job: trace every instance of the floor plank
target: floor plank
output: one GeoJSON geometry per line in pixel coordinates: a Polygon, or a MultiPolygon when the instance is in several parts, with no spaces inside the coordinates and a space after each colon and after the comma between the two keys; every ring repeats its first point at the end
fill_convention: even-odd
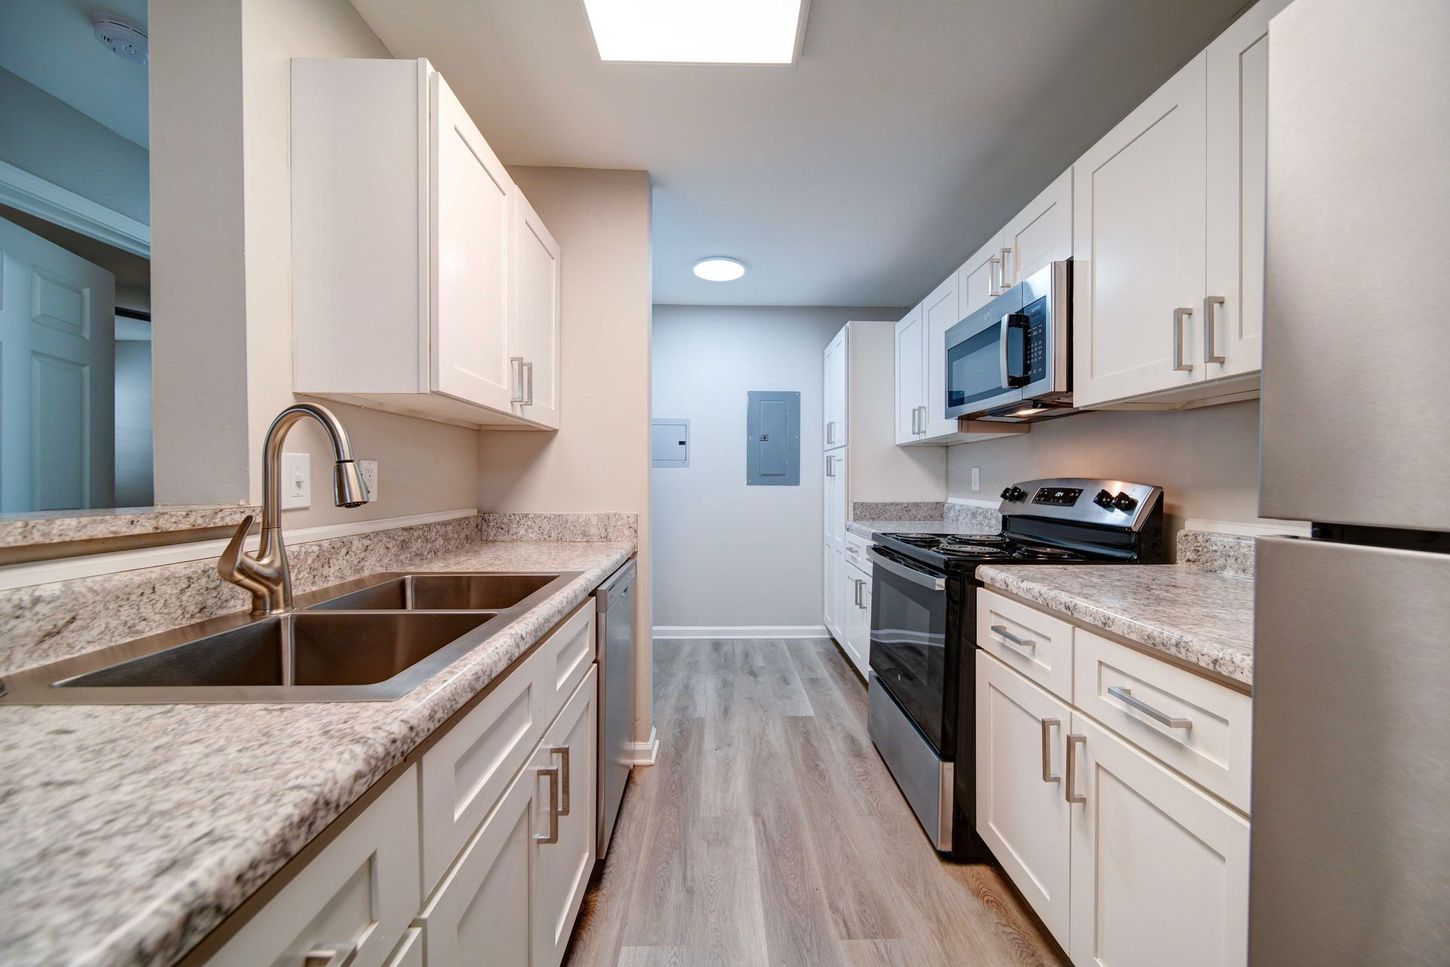
{"type": "Polygon", "coordinates": [[[654,709],[662,747],[655,767],[635,770],[601,877],[588,894],[565,962],[573,967],[743,965],[766,967],[980,965],[984,967],[1034,967],[1067,963],[996,867],[945,862],[934,852],[867,737],[865,686],[832,641],[822,640],[660,640],[655,643],[654,709]]]}

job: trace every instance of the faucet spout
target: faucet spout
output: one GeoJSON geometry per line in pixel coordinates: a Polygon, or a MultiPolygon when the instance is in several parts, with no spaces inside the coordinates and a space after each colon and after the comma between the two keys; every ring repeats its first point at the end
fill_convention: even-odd
{"type": "Polygon", "coordinates": [[[356,507],[371,500],[367,487],[354,461],[349,436],[338,418],[328,408],[312,403],[298,403],[284,409],[272,422],[265,437],[263,457],[263,496],[261,540],[256,554],[242,552],[241,543],[252,523],[251,516],[243,522],[218,567],[223,578],[248,590],[253,598],[252,614],[261,616],[293,610],[293,598],[281,522],[281,489],[280,468],[283,443],[291,427],[304,418],[311,418],[322,426],[332,447],[334,459],[334,502],[339,507],[356,507]]]}

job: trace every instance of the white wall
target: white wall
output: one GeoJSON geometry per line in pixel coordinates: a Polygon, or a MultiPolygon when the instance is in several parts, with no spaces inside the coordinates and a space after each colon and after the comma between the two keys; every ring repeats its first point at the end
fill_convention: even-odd
{"type": "Polygon", "coordinates": [[[115,344],[114,388],[115,408],[115,503],[121,507],[145,506],[154,503],[152,424],[152,376],[151,343],[149,339],[118,338],[115,344]]]}
{"type": "Polygon", "coordinates": [[[1165,510],[1170,530],[1176,534],[1187,518],[1257,523],[1257,491],[1259,413],[1257,400],[1178,412],[1091,411],[1033,425],[1029,433],[1004,439],[949,448],[948,487],[949,496],[995,500],[1003,487],[1020,480],[1056,476],[1086,476],[1116,478],[1161,485],[1165,490],[1165,510]],[[970,469],[981,467],[981,491],[970,491],[970,469]]]}
{"type": "Polygon", "coordinates": [[[820,626],[823,594],[821,432],[824,347],[848,320],[891,319],[893,310],[857,308],[812,308],[655,306],[653,334],[653,417],[691,420],[691,466],[687,469],[657,469],[651,471],[656,626],[820,626]],[[745,465],[746,400],[750,389],[801,392],[801,481],[799,487],[747,487],[745,465]]]}

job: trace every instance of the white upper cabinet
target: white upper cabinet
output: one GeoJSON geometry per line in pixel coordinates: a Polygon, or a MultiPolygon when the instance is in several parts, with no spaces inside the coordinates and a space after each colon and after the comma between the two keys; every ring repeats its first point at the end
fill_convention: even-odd
{"type": "Polygon", "coordinates": [[[960,317],[965,317],[980,308],[1002,291],[1001,285],[1002,275],[1002,236],[1000,232],[990,240],[957,271],[960,317]]]}
{"type": "Polygon", "coordinates": [[[926,399],[926,347],[922,305],[918,305],[896,324],[895,337],[896,344],[895,357],[896,366],[895,387],[895,438],[897,445],[920,441],[925,429],[926,399]]]}
{"type": "Polygon", "coordinates": [[[824,356],[822,411],[822,436],[824,449],[829,450],[844,446],[847,442],[847,328],[843,327],[826,348],[824,356]]]}
{"type": "Polygon", "coordinates": [[[1205,285],[1205,56],[1201,53],[1084,155],[1074,166],[1074,403],[1079,407],[1184,386],[1204,376],[1194,328],[1205,285]]]}
{"type": "Polygon", "coordinates": [[[946,419],[946,356],[945,345],[946,331],[962,319],[958,296],[958,276],[954,274],[941,283],[922,304],[924,324],[923,330],[927,339],[926,356],[924,436],[930,438],[957,432],[958,427],[957,419],[946,419]]]}
{"type": "Polygon", "coordinates": [[[432,327],[431,379],[434,390],[473,403],[507,412],[514,392],[508,353],[511,323],[509,254],[511,248],[514,184],[440,74],[431,74],[430,176],[430,284],[432,327]]]}
{"type": "Polygon", "coordinates": [[[443,79],[425,60],[298,59],[292,62],[292,216],[294,391],[459,424],[557,428],[559,416],[560,250],[443,79]]]}
{"type": "Polygon", "coordinates": [[[559,426],[561,347],[561,260],[560,247],[522,193],[515,192],[515,240],[516,273],[514,326],[510,341],[510,366],[515,392],[513,406],[515,412],[534,422],[555,428],[559,426]]]}
{"type": "Polygon", "coordinates": [[[1061,175],[1011,221],[1004,230],[1001,239],[1002,278],[1003,288],[1009,287],[1029,277],[1052,262],[1071,258],[1073,249],[1073,173],[1071,168],[1061,175]]]}

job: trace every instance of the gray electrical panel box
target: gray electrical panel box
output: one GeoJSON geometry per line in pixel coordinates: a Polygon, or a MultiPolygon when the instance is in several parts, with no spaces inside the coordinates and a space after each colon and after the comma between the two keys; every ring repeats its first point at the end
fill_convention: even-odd
{"type": "Polygon", "coordinates": [[[798,486],[800,466],[800,392],[749,391],[748,396],[747,427],[747,485],[768,486],[798,486]]]}
{"type": "Polygon", "coordinates": [[[653,419],[652,424],[651,444],[652,468],[689,468],[689,458],[690,424],[688,420],[672,419],[653,419]]]}

